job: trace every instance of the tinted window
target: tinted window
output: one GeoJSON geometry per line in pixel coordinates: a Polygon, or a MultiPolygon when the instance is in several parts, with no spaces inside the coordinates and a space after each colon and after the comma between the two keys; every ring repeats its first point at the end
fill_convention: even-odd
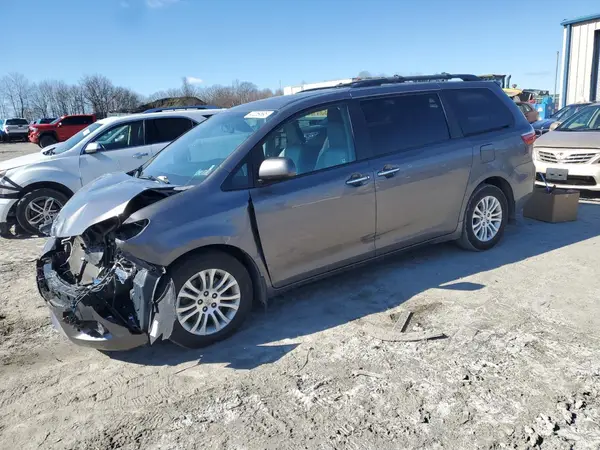
{"type": "Polygon", "coordinates": [[[6,125],[28,125],[28,122],[24,119],[7,119],[6,121],[6,125]]]}
{"type": "Polygon", "coordinates": [[[100,143],[105,150],[114,150],[144,145],[144,141],[142,121],[137,121],[116,126],[99,135],[94,141],[100,143]]]}
{"type": "Polygon", "coordinates": [[[73,117],[68,117],[62,120],[63,125],[77,126],[86,125],[93,123],[91,116],[71,116],[73,117]]]}
{"type": "Polygon", "coordinates": [[[295,163],[298,175],[352,162],[356,159],[351,130],[349,115],[346,106],[331,106],[326,109],[314,111],[288,121],[271,132],[262,144],[262,148],[265,158],[276,157],[287,157],[295,163]],[[318,133],[314,130],[307,134],[303,127],[305,123],[317,121],[323,125],[318,133]]]}
{"type": "Polygon", "coordinates": [[[511,112],[505,104],[489,89],[459,89],[445,91],[457,117],[462,130],[465,135],[474,135],[486,132],[511,127],[514,121],[511,112]]]}
{"type": "Polygon", "coordinates": [[[160,143],[173,141],[192,128],[192,122],[186,118],[163,118],[159,119],[146,120],[146,129],[147,143],[160,143]]]}
{"type": "Polygon", "coordinates": [[[444,141],[450,138],[444,111],[439,98],[437,94],[431,93],[381,98],[363,101],[361,103],[371,140],[373,154],[379,155],[432,144],[444,141]]]}

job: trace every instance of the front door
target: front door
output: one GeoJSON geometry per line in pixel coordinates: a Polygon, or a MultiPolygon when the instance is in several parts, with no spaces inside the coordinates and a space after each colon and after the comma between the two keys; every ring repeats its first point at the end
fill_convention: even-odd
{"type": "Polygon", "coordinates": [[[101,144],[101,150],[91,154],[83,153],[80,157],[80,173],[83,186],[103,174],[113,172],[128,172],[138,167],[147,161],[152,155],[152,145],[146,145],[144,140],[143,121],[139,120],[133,122],[121,123],[110,128],[92,141],[101,144]]]}
{"type": "Polygon", "coordinates": [[[342,104],[317,111],[313,111],[288,121],[270,133],[260,148],[261,157],[286,157],[294,160],[298,175],[290,179],[252,189],[251,196],[262,246],[273,286],[280,287],[365,259],[374,255],[375,208],[375,196],[373,178],[368,162],[361,160],[361,149],[355,147],[347,107],[342,104]],[[306,117],[313,117],[316,122],[322,124],[326,136],[323,142],[313,131],[307,132],[302,127],[306,122],[306,117]]]}
{"type": "Polygon", "coordinates": [[[376,249],[378,255],[453,232],[457,226],[472,163],[473,147],[463,139],[451,140],[445,115],[438,93],[432,92],[369,99],[360,101],[372,147],[371,151],[376,157],[371,161],[374,172],[377,203],[376,249]]]}

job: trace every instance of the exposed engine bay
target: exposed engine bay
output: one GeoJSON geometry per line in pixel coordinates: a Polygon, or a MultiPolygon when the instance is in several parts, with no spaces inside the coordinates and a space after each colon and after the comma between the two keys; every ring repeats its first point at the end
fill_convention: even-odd
{"type": "Polygon", "coordinates": [[[129,223],[123,221],[132,213],[169,195],[172,191],[153,192],[145,191],[129,201],[121,214],[90,226],[80,235],[72,237],[52,237],[47,243],[42,256],[37,263],[37,280],[40,293],[48,303],[55,322],[69,338],[81,344],[108,350],[122,350],[153,342],[159,337],[165,339],[170,336],[175,318],[173,310],[174,298],[174,287],[164,268],[147,263],[124,253],[118,244],[140,233],[148,224],[147,220],[129,223]]]}

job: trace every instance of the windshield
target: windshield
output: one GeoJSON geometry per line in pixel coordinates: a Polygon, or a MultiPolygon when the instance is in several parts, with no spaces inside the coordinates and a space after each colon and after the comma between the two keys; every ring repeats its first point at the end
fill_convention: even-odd
{"type": "Polygon", "coordinates": [[[56,124],[62,120],[62,117],[60,117],[55,119],[50,123],[52,124],[56,124]]]}
{"type": "Polygon", "coordinates": [[[203,122],[173,142],[142,167],[139,177],[157,178],[167,181],[172,184],[183,185],[200,183],[219,167],[222,162],[241,144],[266,123],[274,111],[262,111],[244,112],[231,110],[214,115],[211,119],[203,122]]]}
{"type": "Polygon", "coordinates": [[[561,125],[556,128],[557,131],[600,131],[600,105],[595,105],[593,106],[589,106],[584,108],[561,124],[561,125]]]}
{"type": "Polygon", "coordinates": [[[72,148],[92,132],[103,125],[100,123],[96,122],[74,135],[54,150],[54,154],[59,154],[64,152],[72,148]]]}
{"type": "Polygon", "coordinates": [[[6,124],[7,125],[28,125],[28,122],[24,119],[7,119],[6,124]]]}

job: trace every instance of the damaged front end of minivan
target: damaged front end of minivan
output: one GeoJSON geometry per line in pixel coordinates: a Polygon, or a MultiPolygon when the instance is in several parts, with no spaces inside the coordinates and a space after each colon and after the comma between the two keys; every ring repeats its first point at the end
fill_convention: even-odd
{"type": "Polygon", "coordinates": [[[109,196],[116,206],[111,209],[112,217],[98,216],[103,220],[95,221],[92,214],[86,214],[89,203],[74,205],[69,202],[56,219],[51,234],[37,263],[37,282],[39,291],[49,306],[53,324],[75,343],[102,350],[125,350],[154,342],[157,338],[168,339],[172,331],[174,322],[175,288],[165,268],[147,263],[123,251],[120,246],[128,239],[142,232],[148,224],[147,220],[133,222],[126,220],[132,213],[140,209],[175,193],[173,189],[150,189],[146,187],[128,201],[115,195],[109,196]],[[84,228],[84,232],[74,236],[67,236],[69,229],[76,230],[84,228]],[[61,225],[61,221],[70,221],[69,226],[61,225]]]}

